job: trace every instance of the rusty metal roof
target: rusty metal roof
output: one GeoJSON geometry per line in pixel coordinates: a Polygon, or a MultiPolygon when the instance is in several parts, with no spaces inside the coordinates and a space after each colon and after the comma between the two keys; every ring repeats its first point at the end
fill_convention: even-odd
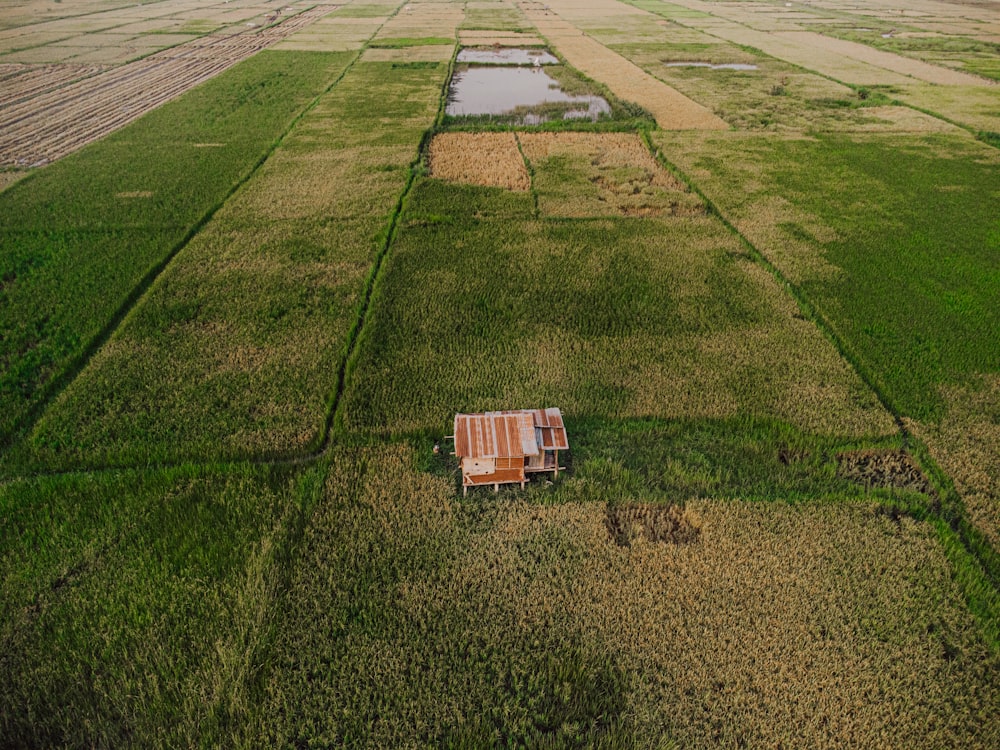
{"type": "Polygon", "coordinates": [[[531,410],[513,410],[472,414],[456,414],[454,423],[455,453],[460,457],[485,458],[519,458],[538,454],[540,450],[568,450],[568,441],[560,410],[556,408],[531,410]]]}

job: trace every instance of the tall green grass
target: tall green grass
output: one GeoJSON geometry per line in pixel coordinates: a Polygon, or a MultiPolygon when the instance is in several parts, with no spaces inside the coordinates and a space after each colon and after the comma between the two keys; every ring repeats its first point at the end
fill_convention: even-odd
{"type": "Polygon", "coordinates": [[[635,219],[616,217],[574,220],[531,219],[531,195],[513,196],[497,189],[458,187],[430,179],[415,186],[402,218],[400,231],[383,269],[352,368],[339,419],[344,432],[383,436],[437,431],[457,412],[534,405],[560,406],[567,415],[617,418],[643,416],[683,419],[743,415],[786,419],[813,433],[863,435],[893,428],[873,397],[818,334],[796,316],[779,289],[756,271],[730,233],[712,216],[635,219]]]}
{"type": "Polygon", "coordinates": [[[0,489],[0,506],[7,521],[0,536],[0,670],[0,744],[9,747],[53,746],[136,747],[194,746],[218,736],[233,705],[239,705],[245,684],[259,667],[261,638],[267,638],[267,616],[284,555],[309,490],[292,475],[264,467],[241,466],[222,471],[186,468],[162,472],[132,472],[66,476],[13,482],[0,489]]]}
{"type": "Polygon", "coordinates": [[[0,194],[0,440],[8,440],[110,327],[150,276],[196,231],[199,225],[253,169],[304,106],[330,84],[350,58],[349,54],[271,52],[261,53],[101,141],[34,174],[0,194]]]}
{"type": "Polygon", "coordinates": [[[749,199],[741,190],[741,171],[749,161],[758,166],[759,194],[778,195],[834,231],[838,238],[817,243],[804,227],[785,223],[781,228],[799,241],[811,242],[823,259],[840,270],[836,275],[804,279],[800,292],[818,307],[869,376],[901,414],[921,420],[934,420],[944,405],[937,386],[968,383],[976,374],[1000,372],[1000,269],[995,261],[1000,250],[1000,225],[995,208],[1000,192],[996,178],[998,160],[994,151],[967,138],[950,136],[915,137],[818,135],[811,139],[739,141],[737,159],[705,151],[692,164],[713,174],[703,189],[724,213],[739,214],[749,199]]]}

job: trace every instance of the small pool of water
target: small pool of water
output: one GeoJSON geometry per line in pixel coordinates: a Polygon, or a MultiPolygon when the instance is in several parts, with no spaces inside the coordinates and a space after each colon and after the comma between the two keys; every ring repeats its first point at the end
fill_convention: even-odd
{"type": "Polygon", "coordinates": [[[530,68],[494,66],[478,67],[457,68],[452,77],[445,113],[452,116],[488,115],[513,117],[516,124],[536,125],[554,116],[564,119],[587,119],[594,121],[611,110],[607,100],[597,95],[571,95],[562,91],[558,82],[539,67],[530,68]],[[545,105],[552,104],[572,105],[555,115],[545,112],[545,105]]]}
{"type": "Polygon", "coordinates": [[[456,59],[458,63],[473,63],[487,65],[530,65],[534,66],[558,64],[559,60],[547,50],[536,48],[470,49],[466,48],[460,51],[456,59]]]}
{"type": "Polygon", "coordinates": [[[729,70],[746,71],[757,70],[758,66],[753,64],[733,63],[711,64],[713,63],[690,61],[684,61],[680,62],[675,62],[665,63],[666,67],[688,67],[709,68],[715,70],[729,70]]]}

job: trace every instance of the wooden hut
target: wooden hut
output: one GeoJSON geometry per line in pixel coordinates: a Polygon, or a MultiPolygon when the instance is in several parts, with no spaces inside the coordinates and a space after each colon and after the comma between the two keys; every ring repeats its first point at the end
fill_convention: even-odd
{"type": "Polygon", "coordinates": [[[560,469],[558,459],[559,451],[568,450],[568,441],[561,413],[558,408],[530,410],[515,410],[456,415],[454,425],[455,454],[460,458],[464,493],[472,486],[491,485],[497,492],[500,484],[519,483],[523,488],[529,473],[552,472],[554,478],[560,469]]]}

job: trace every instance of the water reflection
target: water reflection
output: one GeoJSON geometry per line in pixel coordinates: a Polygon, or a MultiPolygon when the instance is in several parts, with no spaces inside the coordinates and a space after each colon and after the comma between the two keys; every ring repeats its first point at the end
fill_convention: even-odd
{"type": "Polygon", "coordinates": [[[595,121],[603,114],[610,113],[610,106],[604,98],[594,95],[571,95],[562,91],[558,82],[539,67],[528,68],[516,67],[467,67],[456,69],[452,79],[446,109],[447,114],[453,116],[486,115],[518,115],[519,124],[531,125],[540,123],[554,116],[566,119],[588,119],[595,121]],[[550,111],[559,108],[544,105],[570,105],[556,115],[550,111]]]}

